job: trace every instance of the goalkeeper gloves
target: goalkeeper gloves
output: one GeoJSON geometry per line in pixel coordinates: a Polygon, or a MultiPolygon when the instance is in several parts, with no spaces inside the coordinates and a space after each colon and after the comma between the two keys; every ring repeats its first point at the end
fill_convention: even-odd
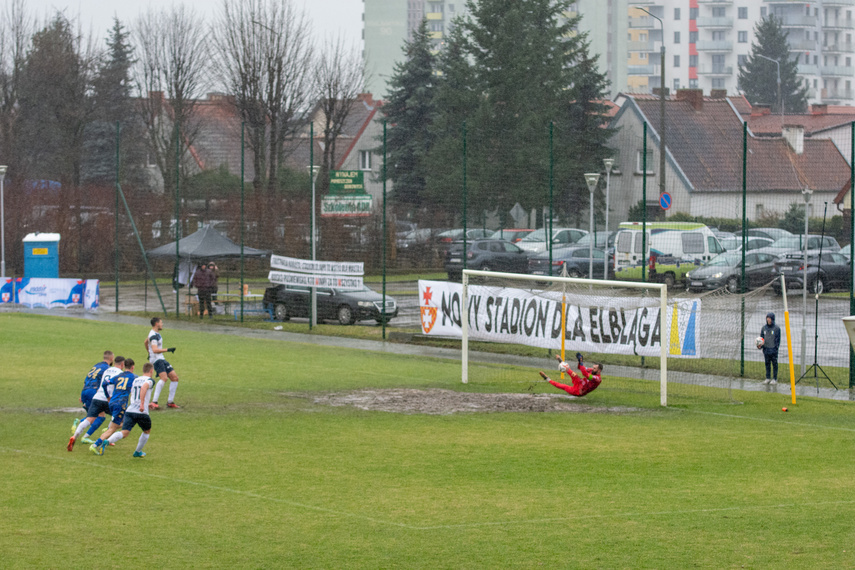
{"type": "Polygon", "coordinates": [[[583,355],[579,352],[577,352],[575,356],[577,360],[577,361],[581,363],[583,360],[583,355]]]}
{"type": "Polygon", "coordinates": [[[167,349],[167,352],[171,353],[175,353],[176,349],[175,347],[172,347],[167,349]]]}

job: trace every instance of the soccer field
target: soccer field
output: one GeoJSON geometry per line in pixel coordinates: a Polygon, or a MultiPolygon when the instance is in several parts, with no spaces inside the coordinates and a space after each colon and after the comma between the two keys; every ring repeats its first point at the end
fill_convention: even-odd
{"type": "MultiPolygon", "coordinates": [[[[389,389],[449,390],[482,393],[527,393],[525,382],[459,384],[459,361],[402,356],[170,329],[166,319],[165,345],[179,347],[169,359],[182,377],[176,400],[184,408],[153,413],[153,428],[144,459],[131,458],[139,430],[98,458],[83,445],[65,450],[83,378],[106,348],[144,362],[143,341],[149,327],[9,313],[0,314],[0,463],[2,467],[0,537],[3,567],[89,567],[139,565],[154,567],[482,568],[491,567],[670,567],[855,567],[855,404],[803,398],[784,415],[787,396],[765,393],[739,393],[740,404],[700,403],[662,410],[655,390],[632,390],[632,378],[610,385],[607,373],[601,388],[561,412],[406,414],[333,405],[318,396],[369,389],[382,396],[389,389]]],[[[534,394],[556,394],[547,384],[536,384],[534,394]]]]}

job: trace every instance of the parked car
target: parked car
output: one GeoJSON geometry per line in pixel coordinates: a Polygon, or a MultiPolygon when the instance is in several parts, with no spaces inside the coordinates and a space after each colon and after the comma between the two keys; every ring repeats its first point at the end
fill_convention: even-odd
{"type": "MultiPolygon", "coordinates": [[[[528,258],[527,253],[516,245],[504,240],[486,239],[480,239],[466,243],[466,268],[488,271],[523,273],[527,272],[528,266],[528,258]]],[[[445,266],[449,280],[460,280],[464,266],[463,261],[463,252],[464,244],[461,240],[451,244],[445,266]]]]}
{"type": "MultiPolygon", "coordinates": [[[[706,290],[713,290],[725,286],[731,292],[735,293],[741,291],[742,265],[742,253],[726,252],[715,257],[700,267],[686,274],[687,289],[691,291],[706,290]]],[[[745,273],[747,289],[764,285],[770,282],[775,276],[775,258],[772,254],[751,252],[745,255],[745,273]]]]}
{"type": "MultiPolygon", "coordinates": [[[[848,289],[851,280],[849,261],[842,253],[824,253],[820,255],[808,256],[808,265],[805,269],[803,261],[804,257],[802,253],[789,254],[777,260],[775,267],[778,275],[784,275],[787,288],[801,290],[804,286],[804,274],[806,269],[808,288],[810,292],[820,294],[833,288],[848,289]]],[[[773,281],[773,287],[776,293],[781,294],[780,279],[773,281]]]]}
{"type": "Polygon", "coordinates": [[[595,249],[601,249],[606,248],[613,249],[617,232],[596,231],[592,234],[588,233],[573,244],[579,246],[588,246],[593,239],[593,245],[595,249]]]}
{"type": "MultiPolygon", "coordinates": [[[[445,256],[451,244],[455,241],[463,240],[464,230],[460,228],[443,231],[436,236],[436,241],[440,255],[445,256]]],[[[485,238],[494,232],[480,228],[467,228],[466,235],[468,241],[485,238]]]]}
{"type": "MultiPolygon", "coordinates": [[[[757,252],[770,253],[778,258],[790,253],[799,253],[803,251],[804,243],[804,236],[800,235],[780,238],[768,246],[755,250],[757,252]]],[[[829,236],[809,235],[807,237],[807,243],[808,255],[812,254],[819,254],[821,246],[824,252],[837,252],[841,249],[835,238],[829,236]]]]}
{"type": "MultiPolygon", "coordinates": [[[[746,230],[746,232],[749,237],[762,237],[774,241],[786,237],[793,237],[792,233],[786,230],[779,228],[754,228],[746,230]]],[[[735,235],[741,239],[742,232],[740,232],[735,235]]]]}
{"type": "MultiPolygon", "coordinates": [[[[539,252],[547,249],[547,231],[544,227],[532,232],[516,243],[524,250],[530,252],[539,252]]],[[[567,246],[575,243],[589,232],[574,228],[553,228],[551,237],[553,245],[567,246]]]]}
{"type": "MultiPolygon", "coordinates": [[[[587,277],[589,273],[590,250],[588,246],[581,246],[577,244],[573,246],[554,249],[552,253],[552,276],[560,276],[565,265],[569,277],[587,277]]],[[[550,268],[549,252],[545,251],[529,256],[528,267],[529,273],[536,275],[550,275],[549,266],[550,268]]],[[[593,274],[595,278],[602,278],[604,271],[604,264],[607,258],[602,249],[593,249],[593,274]]],[[[611,276],[612,270],[610,266],[609,271],[611,276]]]]}
{"type": "MultiPolygon", "coordinates": [[[[772,239],[761,237],[752,237],[748,236],[746,240],[746,251],[751,251],[765,247],[767,247],[774,243],[772,239]]],[[[734,236],[730,238],[719,238],[720,243],[727,252],[741,251],[742,247],[742,236],[734,236]]]]}
{"type": "Polygon", "coordinates": [[[488,236],[490,239],[503,239],[512,243],[516,243],[531,233],[536,230],[528,229],[520,229],[512,228],[510,229],[501,229],[497,230],[492,234],[488,236]]]}
{"type": "MultiPolygon", "coordinates": [[[[387,322],[398,315],[398,307],[395,299],[387,295],[385,311],[382,311],[383,303],[383,296],[367,287],[357,290],[350,290],[318,287],[317,292],[317,315],[319,320],[336,320],[345,326],[361,320],[374,320],[381,324],[384,318],[387,322]]],[[[310,318],[311,310],[311,289],[307,287],[280,284],[266,288],[263,299],[264,310],[272,310],[275,318],[280,321],[286,321],[293,317],[310,318]]]]}

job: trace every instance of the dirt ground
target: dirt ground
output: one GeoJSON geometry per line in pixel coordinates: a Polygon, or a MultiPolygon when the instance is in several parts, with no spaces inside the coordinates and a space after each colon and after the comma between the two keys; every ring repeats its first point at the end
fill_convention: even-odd
{"type": "Polygon", "coordinates": [[[297,396],[311,399],[316,404],[334,406],[350,406],[364,410],[411,414],[447,415],[457,413],[526,412],[602,413],[615,414],[628,413],[642,411],[638,408],[591,406],[580,399],[558,394],[494,393],[471,393],[440,389],[367,389],[347,392],[338,392],[315,395],[289,393],[288,396],[297,396]]]}

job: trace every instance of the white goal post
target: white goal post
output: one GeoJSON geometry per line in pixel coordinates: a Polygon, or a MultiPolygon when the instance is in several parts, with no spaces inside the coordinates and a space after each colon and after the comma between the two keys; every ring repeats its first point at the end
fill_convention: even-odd
{"type": "MultiPolygon", "coordinates": [[[[594,288],[607,287],[633,289],[645,289],[659,292],[660,306],[659,312],[661,337],[660,346],[660,402],[662,406],[667,406],[667,367],[668,345],[665,339],[669,339],[669,325],[667,317],[667,288],[666,284],[600,280],[591,280],[579,278],[559,277],[474,270],[466,270],[462,272],[461,324],[462,336],[461,354],[462,366],[462,383],[468,383],[469,355],[469,341],[468,302],[470,277],[482,277],[494,279],[505,279],[513,281],[528,281],[542,283],[583,285],[594,288]]],[[[561,334],[563,347],[566,326],[562,326],[561,334]]],[[[562,311],[567,310],[562,306],[562,311]]]]}

